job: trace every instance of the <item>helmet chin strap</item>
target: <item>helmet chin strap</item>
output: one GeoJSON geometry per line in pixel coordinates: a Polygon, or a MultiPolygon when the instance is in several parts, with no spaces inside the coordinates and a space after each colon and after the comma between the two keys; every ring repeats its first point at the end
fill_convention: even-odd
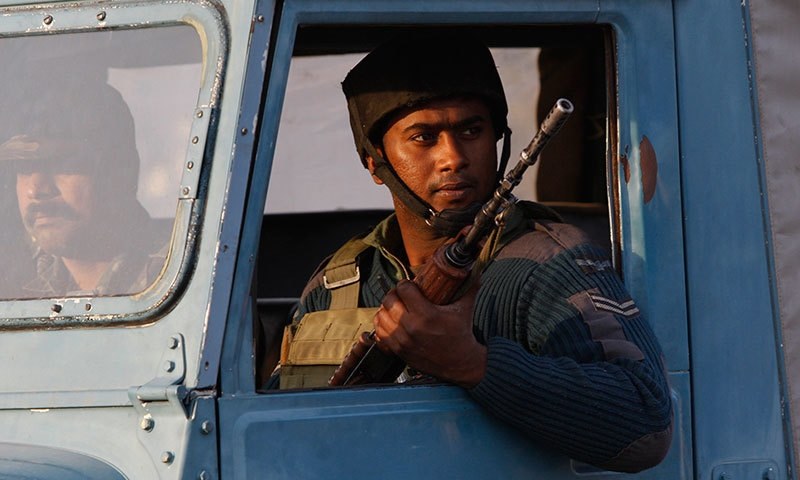
{"type": "MultiPolygon", "coordinates": [[[[369,140],[365,146],[368,155],[373,158],[375,167],[372,173],[382,181],[390,190],[411,212],[425,221],[437,234],[448,237],[453,237],[466,226],[472,223],[483,204],[476,202],[461,209],[448,209],[437,211],[417,195],[402,181],[386,159],[379,154],[369,140]]],[[[502,178],[510,155],[510,143],[511,130],[506,128],[503,135],[504,141],[496,175],[498,183],[502,178]]]]}

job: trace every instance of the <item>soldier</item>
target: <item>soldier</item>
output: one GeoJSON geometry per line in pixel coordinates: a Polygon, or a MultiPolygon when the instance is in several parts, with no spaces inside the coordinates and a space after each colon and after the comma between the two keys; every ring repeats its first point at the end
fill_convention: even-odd
{"type": "MultiPolygon", "coordinates": [[[[433,37],[407,35],[378,47],[353,68],[343,82],[357,151],[376,184],[389,186],[396,212],[365,237],[352,240],[335,253],[305,287],[293,324],[287,328],[282,355],[281,388],[321,386],[327,378],[341,353],[331,331],[374,328],[379,348],[402,358],[412,370],[464,387],[473,399],[496,416],[536,440],[581,461],[611,470],[638,471],[656,465],[665,455],[671,442],[672,418],[670,395],[658,342],[601,249],[591,244],[579,229],[559,222],[558,215],[541,205],[523,201],[508,210],[504,226],[487,240],[476,268],[481,283],[450,305],[438,306],[428,301],[410,279],[445,241],[471,222],[479,206],[488,199],[505,169],[509,149],[505,146],[498,162],[497,141],[508,142],[506,97],[489,50],[478,42],[462,36],[433,37]]],[[[352,336],[339,343],[352,344],[352,336]]]]}
{"type": "Polygon", "coordinates": [[[29,298],[71,295],[115,295],[140,292],[151,283],[163,265],[168,232],[159,231],[137,198],[139,159],[135,144],[133,117],[118,91],[105,84],[93,87],[88,85],[67,95],[35,99],[16,126],[18,130],[0,146],[0,157],[15,176],[16,197],[22,222],[32,250],[32,275],[14,292],[7,292],[6,296],[29,298]]]}

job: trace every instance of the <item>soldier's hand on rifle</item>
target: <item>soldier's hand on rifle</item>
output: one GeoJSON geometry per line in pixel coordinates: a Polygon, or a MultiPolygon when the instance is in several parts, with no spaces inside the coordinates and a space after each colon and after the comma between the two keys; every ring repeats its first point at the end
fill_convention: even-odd
{"type": "Polygon", "coordinates": [[[374,320],[374,324],[379,346],[384,351],[393,353],[406,361],[408,365],[420,371],[467,388],[477,385],[485,373],[487,355],[485,346],[481,345],[473,335],[472,318],[477,287],[472,289],[454,303],[442,306],[435,305],[425,298],[415,284],[409,281],[401,281],[396,288],[387,294],[374,320]]]}

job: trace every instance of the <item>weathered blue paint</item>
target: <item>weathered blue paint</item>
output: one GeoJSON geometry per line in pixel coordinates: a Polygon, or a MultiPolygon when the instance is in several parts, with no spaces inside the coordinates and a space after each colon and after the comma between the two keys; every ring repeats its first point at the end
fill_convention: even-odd
{"type": "Polygon", "coordinates": [[[708,15],[708,4],[696,2],[675,2],[677,48],[678,94],[680,117],[687,287],[687,303],[690,315],[695,433],[695,462],[698,478],[710,478],[711,472],[719,462],[772,461],[783,467],[787,461],[785,445],[790,439],[784,438],[773,317],[771,281],[765,245],[771,237],[764,231],[763,192],[759,179],[763,173],[760,155],[761,146],[755,126],[749,66],[750,46],[745,42],[747,11],[740,3],[714,2],[714,15],[708,15]]]}
{"type": "Polygon", "coordinates": [[[249,101],[243,104],[239,119],[240,128],[248,128],[250,133],[237,140],[236,155],[234,159],[234,167],[240,175],[236,177],[229,193],[230,201],[235,201],[238,209],[233,213],[245,221],[241,225],[236,217],[229,225],[226,220],[224,228],[230,228],[230,244],[238,247],[232,286],[233,292],[228,318],[240,320],[226,335],[223,353],[228,375],[223,375],[221,379],[222,391],[229,394],[255,391],[254,365],[247,355],[252,355],[252,320],[254,300],[251,295],[252,280],[254,276],[259,244],[261,224],[277,128],[269,130],[263,119],[273,115],[279,119],[282,99],[273,98],[266,106],[262,104],[271,45],[269,43],[273,21],[274,1],[263,1],[256,5],[251,39],[245,73],[243,90],[249,101]],[[253,158],[256,139],[260,147],[254,163],[253,158]],[[263,16],[263,21],[257,21],[259,15],[263,16]]]}
{"type": "MultiPolygon", "coordinates": [[[[234,336],[226,335],[224,349],[220,342],[217,350],[208,354],[209,361],[218,366],[221,350],[227,375],[221,375],[221,389],[226,392],[253,391],[255,387],[251,362],[241,356],[249,354],[252,335],[252,308],[251,287],[259,241],[261,217],[263,213],[266,189],[269,179],[269,170],[264,171],[260,162],[253,166],[254,147],[260,126],[258,116],[262,106],[261,98],[269,50],[269,41],[273,20],[274,2],[264,1],[254,7],[252,33],[248,41],[249,49],[244,65],[242,98],[247,100],[242,103],[237,119],[239,135],[235,140],[231,175],[227,191],[228,212],[223,221],[219,253],[226,256],[225,269],[219,277],[219,292],[212,302],[212,318],[217,317],[239,319],[244,318],[242,329],[231,330],[238,333],[234,336]],[[248,184],[257,179],[251,188],[257,189],[251,196],[263,193],[258,200],[247,202],[248,184]]],[[[202,384],[213,385],[216,381],[217,369],[212,367],[200,374],[205,380],[202,384]]],[[[222,336],[224,327],[217,331],[222,336]]]]}
{"type": "MultiPolygon", "coordinates": [[[[62,26],[94,30],[98,6],[127,14],[124,26],[187,21],[181,13],[211,8],[220,14],[200,27],[216,31],[217,73],[206,78],[197,107],[212,117],[202,177],[186,176],[190,192],[183,200],[190,208],[198,185],[209,193],[198,197],[196,258],[172,309],[135,328],[112,327],[89,329],[0,331],[0,374],[0,474],[29,478],[409,478],[534,478],[561,480],[576,478],[709,479],[789,478],[794,466],[784,415],[781,356],[763,170],[747,2],[593,0],[491,1],[294,0],[215,2],[86,2],[32,10],[37,19],[49,8],[64,13],[62,26]],[[616,44],[618,154],[627,156],[630,177],[626,182],[622,169],[609,181],[618,188],[621,262],[627,286],[652,323],[664,348],[675,405],[675,433],[669,456],[657,468],[632,476],[599,471],[537,446],[491,418],[456,387],[354,389],[265,395],[255,393],[251,285],[296,26],[300,24],[424,24],[428,25],[601,24],[610,27],[616,44]],[[176,334],[185,338],[185,373],[181,385],[164,385],[164,401],[139,402],[136,389],[160,377],[168,340],[176,334]],[[643,191],[642,144],[646,136],[655,151],[658,172],[652,199],[643,191]]],[[[97,298],[96,310],[123,319],[147,298],[97,298]]],[[[51,301],[0,302],[2,318],[38,317],[51,301]]],[[[76,301],[62,313],[75,326],[91,319],[76,301]]],[[[21,31],[27,20],[13,15],[0,19],[0,32],[21,31]]],[[[1,5],[33,4],[3,0],[1,5]]],[[[49,31],[37,22],[36,34],[49,31]]]]}
{"type": "Polygon", "coordinates": [[[683,265],[679,155],[678,150],[678,124],[675,85],[673,24],[671,6],[661,3],[603,2],[598,22],[610,24],[614,28],[617,50],[619,152],[627,155],[631,178],[626,182],[622,173],[614,181],[619,183],[621,195],[622,223],[622,265],[626,285],[646,313],[662,344],[670,371],[688,371],[687,320],[685,307],[674,299],[685,298],[683,265]],[[653,144],[657,160],[657,178],[654,196],[646,204],[643,196],[640,145],[645,136],[653,144]]]}

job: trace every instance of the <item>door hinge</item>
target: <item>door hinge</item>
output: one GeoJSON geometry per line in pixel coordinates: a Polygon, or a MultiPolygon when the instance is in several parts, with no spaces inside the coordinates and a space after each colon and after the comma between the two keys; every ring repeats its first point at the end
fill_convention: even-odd
{"type": "Polygon", "coordinates": [[[166,347],[159,363],[159,370],[155,378],[143,385],[131,387],[128,391],[131,402],[143,418],[151,416],[150,408],[152,404],[160,404],[160,402],[167,402],[181,411],[188,418],[188,411],[184,401],[187,395],[187,390],[182,384],[186,374],[186,367],[184,337],[180,333],[169,336],[166,347]]]}

